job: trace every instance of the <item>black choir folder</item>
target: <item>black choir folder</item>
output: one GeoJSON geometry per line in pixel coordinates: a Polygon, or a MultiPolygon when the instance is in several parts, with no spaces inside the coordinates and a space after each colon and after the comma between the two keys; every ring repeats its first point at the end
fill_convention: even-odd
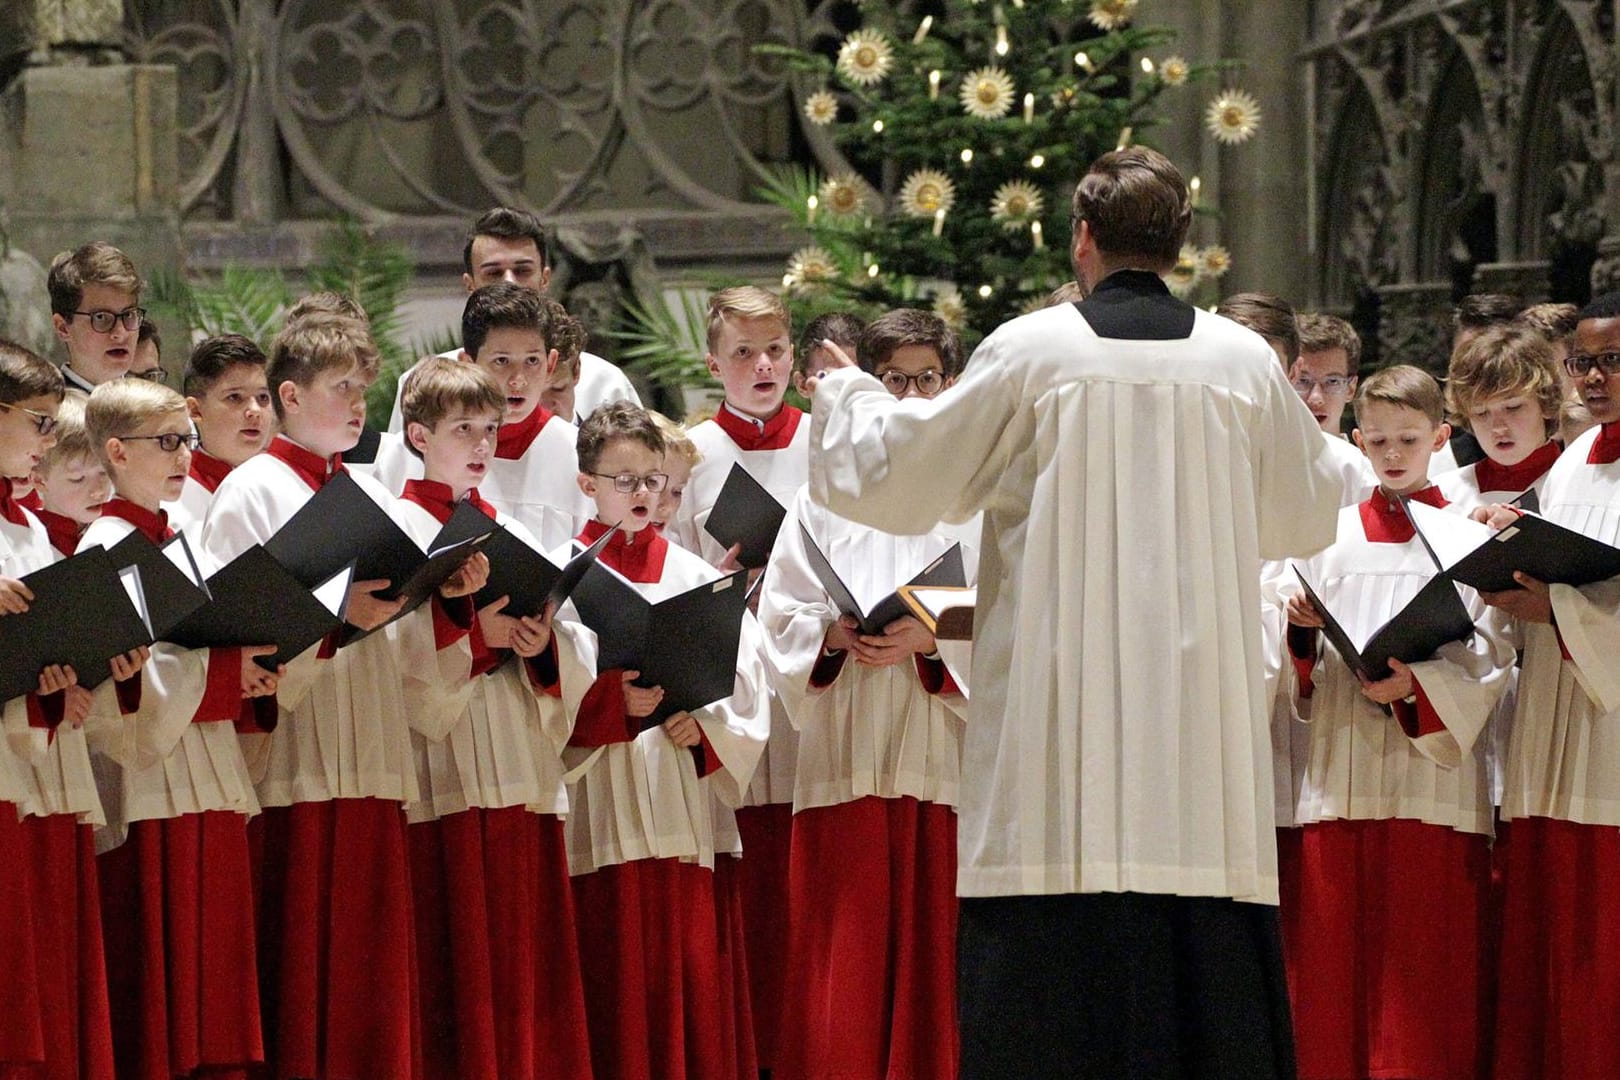
{"type": "Polygon", "coordinates": [[[125,581],[135,590],[133,598],[153,640],[164,640],[167,633],[210,599],[209,594],[184,534],[178,533],[161,545],[154,545],[142,532],[134,531],[107,552],[115,568],[121,571],[133,566],[139,570],[139,575],[125,581]]]}
{"type": "MultiPolygon", "coordinates": [[[[805,526],[800,522],[800,531],[812,569],[842,615],[850,616],[857,620],[861,634],[877,636],[882,635],[885,627],[897,619],[910,615],[911,610],[897,590],[883,598],[867,612],[836,572],[805,526]]],[[[913,588],[965,587],[965,570],[960,546],[958,542],[907,582],[901,584],[913,588]]]]}
{"type": "Polygon", "coordinates": [[[747,570],[742,570],[656,603],[650,603],[628,582],[608,568],[592,562],[571,597],[582,620],[598,637],[597,673],[617,668],[640,671],[636,685],[662,687],[665,695],[656,711],[641,722],[643,730],[657,725],[676,712],[695,710],[729,697],[734,691],[742,618],[747,604],[747,570]]]}
{"type": "Polygon", "coordinates": [[[1485,593],[1519,588],[1512,575],[1517,570],[1543,582],[1582,585],[1620,575],[1620,549],[1528,512],[1498,532],[1456,513],[1408,502],[1405,507],[1416,531],[1451,578],[1485,593]]]}
{"type": "Polygon", "coordinates": [[[748,569],[759,569],[765,566],[786,514],[785,508],[739,463],[734,462],[705,523],[705,530],[726,548],[741,543],[738,565],[748,569]]]}
{"type": "MultiPolygon", "coordinates": [[[[391,584],[377,594],[383,600],[406,599],[396,618],[409,613],[426,600],[478,550],[495,524],[468,504],[458,508],[478,515],[489,527],[446,543],[444,529],[426,553],[348,474],[337,473],[264,544],[266,550],[308,588],[316,588],[353,563],[353,581],[385,579],[391,584]]],[[[350,644],[369,633],[350,626],[341,633],[341,644],[350,644]]],[[[466,528],[465,516],[456,531],[466,528]]]]}
{"type": "Polygon", "coordinates": [[[558,606],[569,597],[599,553],[611,540],[614,530],[607,530],[600,538],[559,569],[544,555],[470,504],[462,502],[436,539],[435,544],[452,544],[470,538],[487,536],[482,548],[491,563],[487,584],[473,596],[475,608],[482,609],[505,595],[510,598],[503,613],[515,617],[542,616],[547,603],[558,606]]]}
{"type": "Polygon", "coordinates": [[[71,665],[81,686],[92,689],[110,676],[109,660],[152,641],[134,601],[140,572],[133,566],[121,572],[104,548],[94,547],[21,578],[35,596],[26,613],[0,615],[0,702],[37,690],[40,671],[51,664],[71,665]]]}
{"type": "Polygon", "coordinates": [[[261,545],[254,545],[207,579],[211,600],[171,629],[163,639],[188,648],[275,645],[276,654],[255,659],[269,671],[292,659],[339,627],[353,574],[352,562],[313,589],[305,586],[261,545]]]}
{"type": "Polygon", "coordinates": [[[1444,644],[1469,638],[1476,628],[1451,579],[1438,573],[1395,615],[1375,631],[1358,647],[1327,607],[1296,565],[1294,570],[1311,605],[1324,621],[1323,633],[1351,670],[1369,681],[1381,681],[1392,674],[1388,661],[1395,659],[1408,664],[1427,660],[1444,644]]]}

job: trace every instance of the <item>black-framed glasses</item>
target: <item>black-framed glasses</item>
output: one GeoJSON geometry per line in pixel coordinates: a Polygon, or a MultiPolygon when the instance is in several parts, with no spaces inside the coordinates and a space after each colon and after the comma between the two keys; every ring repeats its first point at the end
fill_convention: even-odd
{"type": "Polygon", "coordinates": [[[1331,375],[1318,380],[1309,376],[1301,376],[1292,380],[1292,386],[1301,397],[1308,397],[1311,392],[1319,386],[1327,396],[1338,396],[1347,392],[1353,379],[1346,376],[1331,375]]]}
{"type": "Polygon", "coordinates": [[[1599,369],[1606,377],[1620,373],[1620,352],[1609,351],[1595,354],[1571,354],[1566,357],[1564,362],[1566,370],[1571,377],[1578,379],[1583,378],[1595,368],[1599,369]]]}
{"type": "Polygon", "coordinates": [[[117,322],[121,322],[126,330],[138,330],[145,318],[146,310],[139,307],[132,307],[119,312],[115,312],[103,309],[94,311],[73,311],[73,315],[83,315],[89,318],[91,327],[96,333],[109,333],[117,322]]]}
{"type": "Polygon", "coordinates": [[[590,475],[611,480],[616,491],[622,494],[633,494],[644,487],[649,494],[659,494],[666,488],[669,478],[666,473],[653,473],[644,475],[628,473],[610,474],[591,473],[590,475]]]}
{"type": "Polygon", "coordinates": [[[931,397],[942,390],[945,384],[945,377],[941,371],[931,368],[913,375],[894,369],[887,370],[878,375],[879,380],[890,393],[899,396],[904,394],[913,383],[920,394],[931,397]]]}
{"type": "Polygon", "coordinates": [[[17,411],[27,414],[32,420],[38,434],[45,437],[55,430],[58,422],[56,418],[50,414],[26,408],[15,404],[0,402],[0,408],[9,411],[17,411]]]}
{"type": "Polygon", "coordinates": [[[160,450],[166,453],[173,453],[183,446],[190,450],[196,450],[200,444],[200,436],[193,432],[181,433],[169,432],[156,435],[141,435],[119,436],[120,440],[128,441],[147,440],[156,442],[160,450]]]}

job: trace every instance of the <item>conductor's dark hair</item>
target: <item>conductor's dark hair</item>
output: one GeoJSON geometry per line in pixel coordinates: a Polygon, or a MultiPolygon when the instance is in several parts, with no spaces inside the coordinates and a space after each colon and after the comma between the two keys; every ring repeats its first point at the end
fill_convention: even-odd
{"type": "Polygon", "coordinates": [[[207,393],[217,380],[231,368],[240,365],[267,367],[267,357],[255,342],[240,334],[225,334],[208,338],[198,343],[192,352],[183,375],[182,384],[183,393],[188,396],[197,397],[207,393]]]}
{"type": "Polygon", "coordinates": [[[1087,224],[1100,252],[1108,259],[1132,258],[1145,261],[1150,268],[1166,271],[1176,263],[1191,220],[1192,209],[1185,181],[1176,166],[1160,153],[1142,146],[1131,146],[1101,155],[1076,187],[1073,199],[1075,229],[1081,220],[1087,224]]]}
{"type": "Polygon", "coordinates": [[[469,275],[473,274],[472,255],[473,241],[480,236],[488,236],[506,240],[528,239],[533,241],[537,250],[541,266],[547,265],[546,239],[545,230],[536,216],[526,211],[505,207],[495,207],[482,214],[475,222],[464,244],[463,259],[465,272],[469,275]]]}
{"type": "Polygon", "coordinates": [[[1577,316],[1577,322],[1585,321],[1589,319],[1596,320],[1615,318],[1620,317],[1620,291],[1613,291],[1594,298],[1580,310],[1577,316]]]}

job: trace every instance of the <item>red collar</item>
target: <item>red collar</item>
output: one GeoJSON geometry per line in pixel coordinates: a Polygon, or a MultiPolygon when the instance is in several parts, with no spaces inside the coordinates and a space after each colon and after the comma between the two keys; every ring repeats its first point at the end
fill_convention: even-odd
{"type": "Polygon", "coordinates": [[[1610,464],[1620,459],[1620,420],[1601,425],[1598,435],[1591,446],[1588,458],[1588,464],[1610,464]]]}
{"type": "MultiPolygon", "coordinates": [[[[1405,543],[1414,538],[1415,531],[1399,500],[1388,497],[1380,487],[1369,498],[1360,504],[1359,510],[1367,540],[1373,543],[1405,543]]],[[[1448,505],[1439,488],[1431,485],[1406,497],[1437,508],[1443,508],[1448,505]]]]}
{"type": "Polygon", "coordinates": [[[42,508],[34,512],[46,529],[53,547],[64,556],[72,555],[76,552],[79,540],[83,532],[83,526],[72,518],[42,508]]]}
{"type": "Polygon", "coordinates": [[[726,404],[722,404],[714,418],[718,426],[743,450],[781,450],[790,445],[803,414],[801,410],[785,404],[776,415],[767,421],[760,421],[736,411],[726,404]]]}
{"type": "Polygon", "coordinates": [[[17,500],[19,505],[38,514],[44,508],[39,490],[35,488],[17,500]]]}
{"type": "MultiPolygon", "coordinates": [[[[449,484],[421,479],[406,480],[401,498],[423,508],[432,514],[441,524],[447,522],[454,512],[456,505],[449,484]]],[[[464,500],[493,519],[498,516],[495,508],[481,498],[476,488],[472,488],[464,500]]]]}
{"type": "Polygon", "coordinates": [[[287,464],[313,491],[319,491],[332,476],[339,472],[347,472],[338,453],[327,459],[281,435],[277,435],[265,452],[287,464]]]}
{"type": "MultiPolygon", "coordinates": [[[[629,534],[615,528],[613,536],[599,554],[599,559],[631,581],[639,583],[655,583],[661,580],[663,567],[670,544],[651,527],[629,534]]],[[[575,540],[587,546],[601,537],[611,527],[592,519],[575,540]]]]}
{"type": "Polygon", "coordinates": [[[217,491],[220,484],[232,469],[231,465],[201,449],[196,449],[192,454],[189,475],[211,494],[217,491]]]}
{"type": "Polygon", "coordinates": [[[511,460],[522,458],[553,414],[542,405],[536,404],[535,408],[524,420],[514,423],[501,425],[497,433],[496,458],[511,460]]]}
{"type": "Polygon", "coordinates": [[[23,506],[13,495],[13,481],[9,478],[0,478],[0,518],[14,525],[26,526],[28,522],[23,506]]]}
{"type": "Polygon", "coordinates": [[[1528,488],[1548,471],[1563,449],[1557,443],[1549,441],[1534,451],[1522,461],[1512,466],[1501,466],[1487,456],[1476,464],[1476,482],[1481,492],[1519,492],[1528,488]]]}
{"type": "Polygon", "coordinates": [[[128,522],[155,544],[161,544],[175,534],[168,526],[168,514],[161,509],[153,512],[122,498],[114,496],[103,507],[101,516],[117,518],[128,522]]]}

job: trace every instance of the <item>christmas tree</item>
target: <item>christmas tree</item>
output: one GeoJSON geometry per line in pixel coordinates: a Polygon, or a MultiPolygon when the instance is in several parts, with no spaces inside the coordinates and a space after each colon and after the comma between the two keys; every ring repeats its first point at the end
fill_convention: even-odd
{"type": "MultiPolygon", "coordinates": [[[[1069,280],[1070,200],[1074,183],[1095,156],[1149,134],[1159,95],[1223,71],[1225,64],[1196,65],[1173,52],[1171,30],[1136,23],[1138,0],[946,0],[927,14],[915,4],[862,0],[858,25],[826,52],[761,46],[801,72],[803,112],[811,124],[825,128],[848,167],[824,176],[812,170],[785,171],[762,195],[788,210],[813,241],[790,257],[783,279],[797,322],[830,309],[874,313],[900,306],[932,307],[972,343],[1006,319],[1040,306],[1053,288],[1069,280]]],[[[1214,137],[1233,144],[1247,140],[1258,126],[1258,106],[1245,92],[1224,88],[1209,105],[1205,123],[1214,137]]],[[[1227,270],[1224,248],[1187,249],[1168,282],[1183,295],[1227,270]]]]}

